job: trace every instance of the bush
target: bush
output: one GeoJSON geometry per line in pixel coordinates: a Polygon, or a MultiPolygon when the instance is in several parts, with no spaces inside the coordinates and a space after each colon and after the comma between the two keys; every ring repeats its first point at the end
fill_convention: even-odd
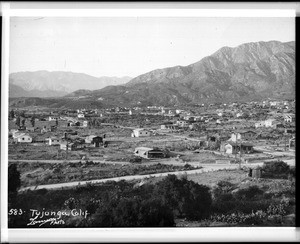
{"type": "Polygon", "coordinates": [[[236,192],[235,197],[236,198],[240,200],[244,200],[251,201],[255,200],[259,197],[265,192],[259,188],[259,187],[255,185],[253,186],[249,186],[248,188],[240,189],[236,192]]]}
{"type": "Polygon", "coordinates": [[[11,164],[8,168],[8,191],[11,192],[17,192],[18,189],[21,185],[20,174],[18,170],[16,164],[11,164]]]}
{"type": "Polygon", "coordinates": [[[263,173],[262,176],[265,178],[287,178],[290,171],[290,168],[288,164],[282,161],[277,161],[275,162],[265,162],[262,169],[263,173]]]}
{"type": "Polygon", "coordinates": [[[154,194],[162,197],[164,202],[173,209],[173,214],[181,217],[185,217],[192,220],[199,220],[209,215],[212,203],[212,199],[208,186],[200,185],[192,181],[189,181],[185,179],[179,179],[174,175],[170,175],[156,185],[154,194]]]}
{"type": "Polygon", "coordinates": [[[215,187],[214,186],[212,193],[213,191],[213,199],[216,201],[227,201],[233,199],[232,193],[230,192],[235,189],[235,185],[230,182],[226,181],[219,181],[215,187]]]}

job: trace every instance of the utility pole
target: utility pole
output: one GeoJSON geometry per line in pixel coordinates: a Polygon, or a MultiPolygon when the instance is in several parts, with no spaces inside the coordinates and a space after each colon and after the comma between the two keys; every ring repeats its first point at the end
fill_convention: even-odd
{"type": "Polygon", "coordinates": [[[239,169],[241,169],[241,157],[242,153],[241,142],[240,143],[240,151],[239,155],[240,153],[239,165],[239,169]]]}

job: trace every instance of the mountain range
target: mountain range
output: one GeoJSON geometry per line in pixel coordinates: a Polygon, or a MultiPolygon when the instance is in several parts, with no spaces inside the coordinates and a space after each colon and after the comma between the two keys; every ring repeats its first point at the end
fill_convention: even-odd
{"type": "Polygon", "coordinates": [[[10,97],[58,97],[66,95],[70,93],[79,89],[89,89],[91,90],[100,89],[108,85],[118,85],[123,84],[127,82],[133,78],[127,76],[123,77],[106,77],[108,76],[97,77],[91,76],[83,73],[79,73],[56,71],[52,72],[46,71],[36,71],[34,72],[23,72],[11,73],[9,77],[9,87],[10,97]]]}
{"type": "Polygon", "coordinates": [[[83,90],[76,91],[63,98],[75,101],[77,104],[81,102],[86,105],[95,106],[109,106],[163,105],[168,106],[187,104],[192,104],[214,102],[247,101],[258,100],[269,98],[284,99],[294,99],[295,95],[295,42],[288,42],[270,41],[268,42],[255,42],[247,43],[234,47],[223,47],[211,55],[203,58],[198,62],[185,66],[178,66],[154,70],[136,77],[124,84],[120,85],[110,85],[98,90],[92,90],[87,87],[83,90]]]}

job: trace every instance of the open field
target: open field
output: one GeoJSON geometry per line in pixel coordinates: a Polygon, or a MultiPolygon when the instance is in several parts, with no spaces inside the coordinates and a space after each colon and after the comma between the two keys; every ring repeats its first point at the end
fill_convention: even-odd
{"type": "Polygon", "coordinates": [[[177,165],[179,166],[160,164],[139,165],[131,164],[113,164],[86,162],[81,163],[79,160],[78,162],[60,163],[48,164],[50,163],[33,163],[21,162],[17,163],[17,167],[21,175],[21,187],[40,185],[52,184],[77,181],[84,181],[109,178],[120,177],[128,175],[144,175],[148,174],[169,172],[176,171],[181,171],[195,169],[194,167],[187,165],[177,165]]]}

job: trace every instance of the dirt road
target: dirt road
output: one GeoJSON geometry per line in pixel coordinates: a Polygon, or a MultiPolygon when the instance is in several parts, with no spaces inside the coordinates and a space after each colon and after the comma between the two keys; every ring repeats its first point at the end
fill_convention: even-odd
{"type": "MultiPolygon", "coordinates": [[[[70,182],[54,184],[44,185],[34,186],[22,188],[21,187],[20,191],[28,190],[28,189],[32,190],[45,189],[63,189],[73,187],[80,185],[84,185],[88,183],[104,183],[110,181],[119,181],[124,180],[128,181],[135,180],[140,180],[153,177],[163,177],[169,175],[175,175],[190,174],[201,173],[220,170],[229,169],[236,169],[240,166],[237,164],[202,164],[200,165],[204,168],[194,170],[184,171],[169,172],[152,174],[144,175],[134,175],[119,177],[102,179],[96,180],[82,181],[70,182]]],[[[260,164],[247,164],[247,167],[256,167],[257,165],[261,165],[262,163],[260,164]]]]}

